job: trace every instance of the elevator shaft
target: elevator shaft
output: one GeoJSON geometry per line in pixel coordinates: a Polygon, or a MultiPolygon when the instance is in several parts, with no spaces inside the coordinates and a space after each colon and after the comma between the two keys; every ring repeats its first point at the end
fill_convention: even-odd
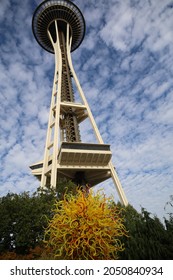
{"type": "MultiPolygon", "coordinates": [[[[69,67],[67,57],[67,52],[65,42],[65,36],[64,32],[60,30],[59,33],[59,38],[62,57],[62,77],[61,98],[61,102],[74,102],[74,94],[72,82],[72,76],[69,67]]],[[[66,112],[62,113],[61,111],[60,122],[60,128],[62,132],[61,134],[63,139],[61,139],[62,141],[71,142],[81,142],[79,127],[75,113],[73,108],[69,108],[66,112]]]]}

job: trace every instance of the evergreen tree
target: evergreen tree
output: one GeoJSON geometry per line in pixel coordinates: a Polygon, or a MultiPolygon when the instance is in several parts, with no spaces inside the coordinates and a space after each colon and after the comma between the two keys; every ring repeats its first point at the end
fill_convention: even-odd
{"type": "Polygon", "coordinates": [[[125,214],[125,225],[129,232],[129,238],[123,238],[125,245],[126,250],[120,254],[120,259],[135,260],[153,259],[157,260],[166,259],[173,259],[173,249],[172,251],[173,240],[170,239],[168,230],[164,226],[156,216],[152,218],[149,212],[148,212],[143,208],[141,209],[141,213],[138,213],[133,207],[129,205],[126,209],[125,214]]]}

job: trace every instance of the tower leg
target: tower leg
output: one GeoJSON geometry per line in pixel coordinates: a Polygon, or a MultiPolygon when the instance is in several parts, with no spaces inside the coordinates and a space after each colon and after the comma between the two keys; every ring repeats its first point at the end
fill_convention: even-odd
{"type": "MultiPolygon", "coordinates": [[[[86,107],[88,115],[97,139],[100,144],[104,144],[104,143],[99,131],[94,118],[91,111],[87,101],[85,97],[84,93],[81,87],[73,66],[70,52],[72,40],[72,36],[69,41],[69,26],[67,23],[67,43],[66,41],[67,47],[67,56],[69,65],[74,79],[78,90],[80,95],[83,102],[86,107]]],[[[109,165],[110,170],[112,179],[117,190],[122,204],[124,204],[126,207],[128,204],[128,202],[124,192],[117,174],[113,166],[112,162],[110,162],[109,165]]]]}
{"type": "Polygon", "coordinates": [[[119,195],[119,197],[121,201],[121,203],[125,206],[129,205],[128,204],[128,202],[123,189],[122,187],[119,179],[115,169],[111,161],[109,164],[110,168],[111,174],[111,176],[113,180],[115,186],[119,195]]]}
{"type": "MultiPolygon", "coordinates": [[[[51,180],[51,187],[56,188],[57,180],[57,164],[59,137],[59,128],[60,110],[61,94],[62,74],[62,57],[59,38],[58,32],[58,28],[57,21],[55,21],[56,39],[56,43],[54,43],[52,37],[51,40],[54,48],[55,54],[55,62],[56,66],[54,67],[58,70],[56,72],[58,76],[57,82],[58,84],[57,90],[55,94],[56,94],[55,111],[54,128],[53,147],[52,161],[51,180]]],[[[51,37],[50,32],[49,35],[51,37]]]]}
{"type": "Polygon", "coordinates": [[[55,25],[56,35],[56,42],[54,42],[52,37],[49,31],[48,30],[49,37],[54,48],[55,54],[55,72],[53,86],[51,104],[48,126],[46,143],[43,164],[41,180],[41,188],[45,188],[46,184],[47,186],[47,180],[49,175],[50,177],[50,187],[55,188],[56,188],[57,180],[57,161],[58,153],[59,131],[59,120],[60,112],[61,90],[62,68],[62,57],[59,39],[58,33],[58,29],[57,21],[54,22],[55,25]],[[51,162],[51,169],[49,169],[49,162],[51,162]],[[53,150],[51,153],[51,149],[53,150]]]}

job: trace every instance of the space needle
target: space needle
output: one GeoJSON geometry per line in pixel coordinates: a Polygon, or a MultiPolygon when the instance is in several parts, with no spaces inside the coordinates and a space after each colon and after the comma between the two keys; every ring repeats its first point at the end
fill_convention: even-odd
{"type": "Polygon", "coordinates": [[[41,47],[55,56],[55,68],[52,91],[44,155],[42,160],[35,163],[30,166],[33,175],[37,177],[41,182],[41,188],[45,188],[49,186],[56,189],[58,182],[64,179],[71,180],[77,184],[83,186],[87,184],[92,187],[110,178],[112,178],[122,204],[129,205],[115,169],[111,161],[112,153],[110,149],[110,145],[104,143],[92,113],[74,69],[72,61],[71,53],[77,49],[83,41],[85,34],[85,22],[84,17],[81,11],[72,1],[66,0],[45,0],[36,9],[33,16],[32,25],[32,29],[36,40],[41,47]],[[80,127],[88,117],[96,137],[97,143],[87,143],[82,141],[80,133],[80,127]],[[79,95],[81,102],[75,102],[75,96],[79,95]]]}

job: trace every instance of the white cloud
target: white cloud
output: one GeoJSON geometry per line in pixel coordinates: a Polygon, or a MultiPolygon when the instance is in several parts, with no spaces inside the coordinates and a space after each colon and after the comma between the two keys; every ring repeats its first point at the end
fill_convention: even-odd
{"type": "Polygon", "coordinates": [[[10,0],[1,0],[1,4],[0,15],[0,23],[2,21],[5,14],[7,14],[7,12],[10,6],[10,0]]]}

